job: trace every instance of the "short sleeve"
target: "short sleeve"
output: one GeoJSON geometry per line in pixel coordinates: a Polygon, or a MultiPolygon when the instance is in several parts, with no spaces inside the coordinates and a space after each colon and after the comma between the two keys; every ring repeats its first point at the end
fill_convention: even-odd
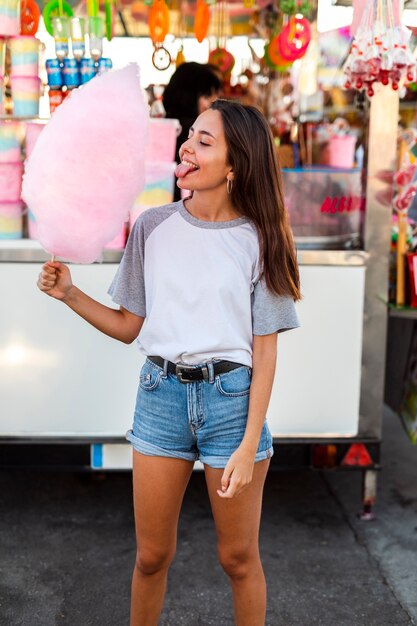
{"type": "Polygon", "coordinates": [[[271,292],[267,287],[263,278],[255,284],[252,294],[252,326],[254,335],[265,335],[277,332],[281,332],[299,327],[300,325],[296,311],[294,302],[291,296],[279,296],[271,292]]]}
{"type": "Polygon", "coordinates": [[[146,317],[146,305],[144,271],[144,248],[145,242],[143,221],[140,216],[136,221],[131,231],[123,256],[116,274],[109,288],[108,293],[114,302],[131,312],[141,317],[146,317]]]}

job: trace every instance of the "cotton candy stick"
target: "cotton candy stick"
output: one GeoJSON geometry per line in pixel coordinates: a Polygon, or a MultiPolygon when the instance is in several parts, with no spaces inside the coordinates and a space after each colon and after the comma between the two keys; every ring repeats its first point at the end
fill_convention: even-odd
{"type": "Polygon", "coordinates": [[[40,136],[27,162],[22,196],[36,219],[39,240],[46,251],[52,255],[77,263],[89,263],[98,259],[105,244],[112,240],[121,229],[136,198],[144,186],[144,151],[147,138],[148,114],[139,81],[137,64],[132,64],[125,68],[99,76],[71,94],[55,112],[40,136]]]}

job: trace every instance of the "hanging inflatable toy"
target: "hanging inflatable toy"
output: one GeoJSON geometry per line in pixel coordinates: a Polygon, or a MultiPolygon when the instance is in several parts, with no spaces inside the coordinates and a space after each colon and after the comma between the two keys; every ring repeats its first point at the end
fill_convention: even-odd
{"type": "Polygon", "coordinates": [[[278,36],[278,45],[280,54],[283,59],[291,62],[301,58],[306,52],[311,40],[311,29],[309,21],[305,18],[301,16],[296,15],[291,17],[278,36]]]}
{"type": "Polygon", "coordinates": [[[53,36],[52,18],[56,17],[63,17],[61,16],[73,17],[73,10],[66,0],[50,0],[44,7],[42,14],[47,32],[52,36],[53,36]]]}
{"type": "Polygon", "coordinates": [[[200,43],[206,38],[208,31],[210,16],[210,11],[208,6],[205,0],[197,0],[197,6],[194,23],[194,33],[197,40],[200,43]]]}
{"type": "Polygon", "coordinates": [[[233,55],[224,48],[218,47],[211,51],[209,54],[208,62],[213,65],[219,68],[223,75],[226,76],[231,73],[234,66],[235,62],[233,55]]]}
{"type": "Polygon", "coordinates": [[[169,31],[170,23],[170,19],[169,10],[164,0],[155,0],[149,14],[149,30],[152,41],[155,45],[163,43],[165,38],[169,31]]]}
{"type": "Polygon", "coordinates": [[[152,62],[155,68],[162,71],[168,68],[171,63],[171,57],[167,49],[162,45],[167,34],[168,34],[170,25],[170,19],[169,10],[164,0],[154,0],[151,10],[150,8],[148,23],[150,35],[155,48],[152,57],[152,62]]]}
{"type": "Polygon", "coordinates": [[[280,53],[278,39],[280,35],[275,35],[265,46],[265,51],[264,60],[267,66],[278,71],[282,72],[286,71],[291,67],[293,62],[283,58],[280,53]]]}
{"type": "Polygon", "coordinates": [[[20,8],[20,17],[21,35],[28,36],[34,36],[37,32],[39,25],[40,15],[41,15],[39,7],[35,0],[22,0],[20,8]]]}

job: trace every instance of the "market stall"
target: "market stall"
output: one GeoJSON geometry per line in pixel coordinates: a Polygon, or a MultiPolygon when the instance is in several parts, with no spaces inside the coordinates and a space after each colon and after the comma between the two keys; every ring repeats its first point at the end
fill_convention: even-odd
{"type": "MultiPolygon", "coordinates": [[[[272,4],[239,5],[191,3],[182,8],[156,0],[151,7],[137,2],[130,4],[81,5],[80,14],[72,15],[66,4],[44,21],[51,34],[44,34],[40,63],[30,34],[32,69],[29,100],[42,110],[19,110],[19,88],[12,88],[17,64],[10,55],[14,44],[7,39],[5,110],[0,127],[0,152],[8,183],[0,204],[0,272],[4,295],[0,316],[0,448],[6,465],[30,459],[32,463],[114,469],[130,467],[130,449],[123,436],[130,426],[139,370],[143,360],[134,346],[120,345],[97,332],[60,305],[37,291],[35,282],[41,262],[48,258],[36,239],[36,221],[20,199],[21,164],[50,114],[76,88],[111,66],[123,65],[132,40],[112,36],[120,32],[142,38],[150,53],[139,59],[144,74],[153,63],[155,78],[148,91],[151,100],[160,98],[161,85],[175,68],[170,58],[193,60],[191,43],[205,47],[206,56],[223,74],[225,95],[260,105],[271,123],[283,169],[284,189],[298,250],[303,298],[297,306],[302,326],[297,332],[280,336],[276,378],[267,415],[277,449],[274,461],[282,465],[294,462],[314,468],[358,468],[364,471],[363,515],[370,518],[376,490],[376,472],[379,467],[386,327],[390,213],[382,205],[379,192],[385,188],[377,172],[395,168],[399,94],[392,84],[378,87],[367,81],[367,97],[358,81],[350,91],[342,92],[343,75],[338,71],[335,85],[329,80],[329,58],[336,47],[327,40],[321,47],[314,5],[286,2],[284,12],[272,4]],[[234,59],[230,50],[246,51],[234,59]],[[41,82],[33,68],[39,62],[41,82]],[[320,78],[320,55],[325,59],[320,78]]],[[[153,120],[146,159],[146,184],[131,210],[130,224],[143,209],[171,201],[176,122],[162,118],[153,120]]],[[[103,253],[101,263],[72,266],[75,283],[93,297],[110,305],[105,293],[116,271],[129,227],[129,223],[103,253]]],[[[336,40],[347,59],[350,40],[342,30],[336,40]]]]}

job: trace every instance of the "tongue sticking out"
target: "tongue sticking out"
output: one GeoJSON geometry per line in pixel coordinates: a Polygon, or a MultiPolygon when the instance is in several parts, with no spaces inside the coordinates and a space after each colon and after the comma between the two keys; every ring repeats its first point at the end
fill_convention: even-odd
{"type": "Polygon", "coordinates": [[[190,171],[195,171],[196,169],[195,167],[181,163],[176,167],[175,172],[175,174],[177,178],[182,178],[186,176],[190,171]]]}

